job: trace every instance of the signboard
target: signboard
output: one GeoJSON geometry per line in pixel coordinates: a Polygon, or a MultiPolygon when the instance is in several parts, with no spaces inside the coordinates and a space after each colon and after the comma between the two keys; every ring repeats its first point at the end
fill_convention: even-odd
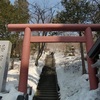
{"type": "Polygon", "coordinates": [[[1,92],[5,90],[6,81],[7,75],[9,64],[10,59],[11,47],[12,46],[10,41],[0,41],[0,92],[1,92]]]}

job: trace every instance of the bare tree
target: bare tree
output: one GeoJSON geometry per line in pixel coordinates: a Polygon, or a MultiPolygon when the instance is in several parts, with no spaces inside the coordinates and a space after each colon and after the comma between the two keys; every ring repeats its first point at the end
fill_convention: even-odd
{"type": "MultiPolygon", "coordinates": [[[[54,14],[55,12],[54,7],[47,7],[47,3],[46,5],[44,1],[44,5],[39,5],[38,3],[34,3],[30,4],[30,9],[29,9],[31,17],[30,19],[30,23],[51,23],[53,19],[54,14]]],[[[45,46],[45,43],[38,43],[37,50],[38,50],[37,55],[37,57],[35,63],[36,67],[38,65],[38,61],[42,54],[45,46]]],[[[37,34],[39,36],[47,36],[48,34],[48,32],[42,31],[44,32],[38,31],[37,34]]]]}

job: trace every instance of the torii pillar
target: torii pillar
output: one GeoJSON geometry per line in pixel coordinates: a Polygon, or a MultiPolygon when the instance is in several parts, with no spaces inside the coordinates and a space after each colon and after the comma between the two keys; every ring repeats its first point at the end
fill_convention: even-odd
{"type": "MultiPolygon", "coordinates": [[[[92,67],[91,65],[94,63],[93,59],[89,58],[87,54],[88,68],[89,79],[90,83],[89,81],[90,85],[90,90],[93,90],[98,88],[98,78],[96,77],[97,69],[92,67]]],[[[91,48],[93,44],[93,40],[92,31],[90,27],[88,27],[88,29],[87,27],[85,31],[86,43],[86,49],[88,53],[91,48]]]]}
{"type": "Polygon", "coordinates": [[[18,90],[22,92],[27,93],[27,89],[28,75],[29,64],[30,52],[30,45],[31,33],[31,29],[27,27],[26,26],[25,30],[23,42],[22,54],[21,61],[20,75],[19,80],[19,85],[18,90]]]}

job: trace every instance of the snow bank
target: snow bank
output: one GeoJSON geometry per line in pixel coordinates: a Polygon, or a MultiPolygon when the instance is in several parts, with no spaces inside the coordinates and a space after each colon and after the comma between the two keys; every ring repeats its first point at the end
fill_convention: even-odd
{"type": "MultiPolygon", "coordinates": [[[[14,69],[13,70],[9,70],[8,73],[6,87],[6,93],[0,93],[0,96],[4,97],[1,99],[3,100],[16,100],[18,95],[20,94],[24,94],[20,92],[18,92],[19,75],[20,73],[19,74],[20,70],[20,61],[16,61],[15,63],[14,61],[14,69]]],[[[30,60],[29,67],[28,83],[28,88],[29,86],[32,87],[32,95],[29,96],[29,100],[32,100],[33,95],[35,94],[37,85],[40,77],[39,77],[41,72],[44,65],[44,61],[43,63],[44,60],[44,56],[43,58],[39,60],[39,65],[37,66],[36,67],[34,63],[35,61],[34,60],[30,60]]]]}
{"type": "Polygon", "coordinates": [[[58,79],[58,83],[60,87],[61,99],[62,100],[100,100],[100,96],[97,95],[100,94],[100,90],[99,89],[90,91],[89,82],[88,78],[89,80],[88,74],[86,74],[82,75],[82,70],[81,61],[79,56],[73,57],[74,56],[66,57],[62,56],[62,54],[56,54],[55,56],[57,64],[56,67],[57,75],[58,79]]]}

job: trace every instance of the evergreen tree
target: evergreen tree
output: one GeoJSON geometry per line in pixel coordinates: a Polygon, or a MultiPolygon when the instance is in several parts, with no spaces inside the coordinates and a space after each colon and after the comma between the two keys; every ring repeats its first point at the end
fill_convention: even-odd
{"type": "MultiPolygon", "coordinates": [[[[93,0],[92,4],[93,6],[93,11],[91,15],[92,22],[96,24],[96,23],[100,23],[100,0],[93,0]]],[[[100,31],[97,31],[97,34],[95,34],[96,38],[99,38],[100,36],[100,31]]]]}
{"type": "Polygon", "coordinates": [[[16,18],[17,16],[16,20],[17,18],[16,23],[28,23],[29,19],[29,15],[28,4],[27,0],[15,0],[15,1],[14,5],[17,11],[16,12],[17,15],[16,18]]]}
{"type": "Polygon", "coordinates": [[[90,20],[91,9],[92,11],[92,6],[90,5],[90,1],[86,0],[62,0],[61,3],[64,8],[64,10],[63,10],[57,14],[55,20],[54,18],[54,22],[67,23],[80,23],[78,22],[82,23],[85,23],[90,22],[91,18],[90,20]]]}
{"type": "Polygon", "coordinates": [[[15,51],[16,53],[16,48],[18,45],[19,44],[20,44],[21,39],[19,35],[20,35],[19,33],[11,32],[9,32],[6,26],[7,26],[7,24],[13,23],[17,24],[15,23],[27,23],[29,20],[28,6],[28,2],[25,0],[18,0],[18,1],[16,0],[16,5],[12,5],[9,0],[1,0],[0,3],[0,40],[5,40],[3,39],[8,40],[10,40],[12,43],[12,50],[11,55],[12,57],[16,55],[12,55],[14,54],[15,51]]]}
{"type": "Polygon", "coordinates": [[[6,27],[6,26],[8,23],[12,23],[13,18],[12,20],[14,9],[13,5],[11,5],[9,0],[1,0],[0,3],[0,39],[9,39],[9,38],[11,34],[10,35],[6,27]]]}
{"type": "MultiPolygon", "coordinates": [[[[68,23],[66,24],[73,23],[78,23],[76,24],[82,23],[86,23],[91,22],[91,18],[90,14],[91,15],[93,10],[93,6],[91,5],[91,1],[87,0],[62,0],[61,3],[64,8],[64,10],[63,10],[56,15],[56,17],[53,22],[58,23],[68,23]]],[[[81,55],[82,63],[82,67],[83,71],[82,69],[82,74],[85,74],[86,72],[84,58],[83,44],[81,43],[80,42],[81,55]]],[[[79,36],[82,36],[81,32],[79,32],[79,36]]]]}
{"type": "Polygon", "coordinates": [[[8,32],[7,27],[6,29],[7,24],[14,23],[27,23],[29,20],[28,6],[28,2],[25,0],[20,0],[16,1],[16,5],[12,5],[9,0],[1,0],[0,3],[0,39],[6,39],[10,40],[12,37],[11,38],[12,34],[13,33],[8,32]]]}

